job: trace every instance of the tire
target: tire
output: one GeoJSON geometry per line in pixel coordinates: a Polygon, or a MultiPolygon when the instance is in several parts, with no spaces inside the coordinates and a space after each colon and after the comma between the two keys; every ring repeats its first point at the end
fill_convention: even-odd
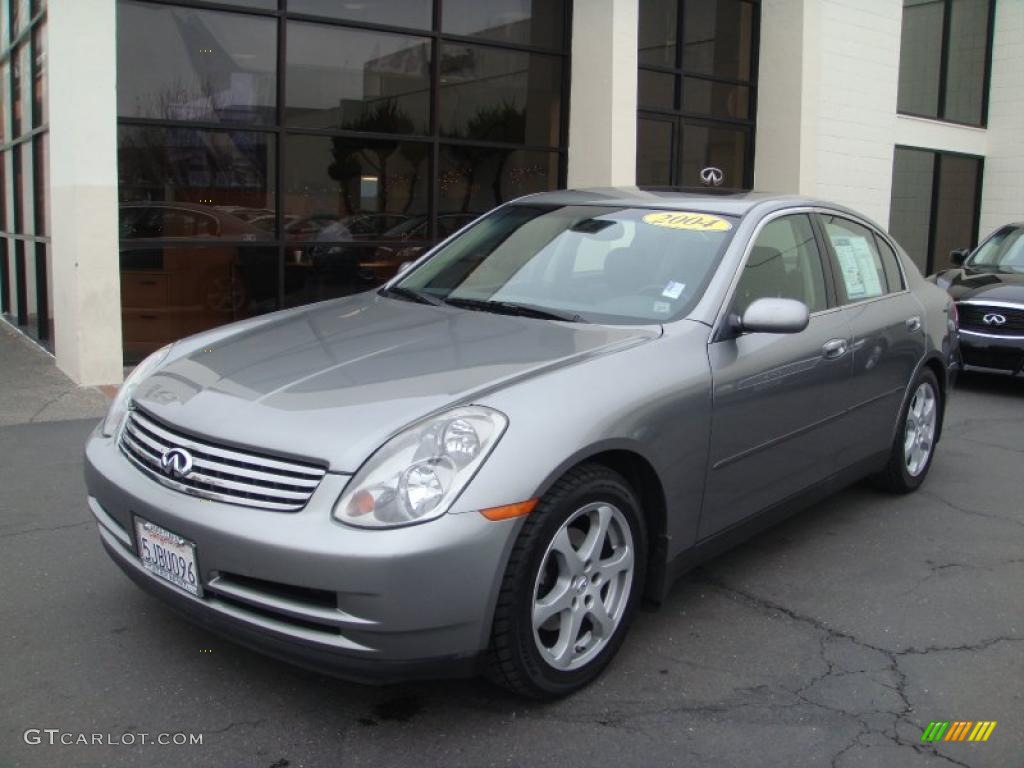
{"type": "Polygon", "coordinates": [[[497,600],[486,676],[493,682],[516,693],[536,699],[558,698],[574,692],[596,679],[618,651],[637,610],[643,589],[643,576],[646,569],[647,537],[643,516],[634,491],[618,473],[598,464],[582,464],[569,471],[553,485],[526,519],[510,555],[497,600]],[[535,629],[535,609],[540,628],[535,629]]]}
{"type": "Polygon", "coordinates": [[[926,367],[917,376],[910,389],[910,394],[904,406],[888,462],[884,470],[875,477],[876,482],[883,490],[903,494],[915,491],[924,481],[931,466],[942,421],[943,409],[942,393],[934,373],[926,367]]]}

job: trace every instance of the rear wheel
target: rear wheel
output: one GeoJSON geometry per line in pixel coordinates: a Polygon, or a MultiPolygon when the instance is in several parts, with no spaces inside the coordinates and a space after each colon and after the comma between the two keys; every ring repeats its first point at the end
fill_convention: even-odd
{"type": "Polygon", "coordinates": [[[492,634],[492,649],[488,677],[493,681],[520,694],[538,698],[562,697],[584,686],[597,677],[618,650],[632,620],[642,589],[642,578],[646,564],[646,534],[635,494],[620,475],[600,465],[585,464],[571,470],[551,488],[527,519],[512,552],[499,595],[492,634]]]}
{"type": "Polygon", "coordinates": [[[939,431],[942,412],[941,392],[935,374],[927,368],[920,373],[912,386],[910,397],[904,407],[901,420],[887,466],[877,477],[880,484],[887,490],[897,493],[906,493],[916,490],[923,482],[930,468],[939,431]]]}

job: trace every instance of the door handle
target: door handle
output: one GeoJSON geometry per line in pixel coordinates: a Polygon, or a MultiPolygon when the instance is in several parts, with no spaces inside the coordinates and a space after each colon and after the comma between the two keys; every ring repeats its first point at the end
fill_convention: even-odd
{"type": "Polygon", "coordinates": [[[823,357],[827,359],[836,359],[843,356],[847,352],[848,345],[846,339],[831,339],[823,345],[823,357]]]}
{"type": "Polygon", "coordinates": [[[906,327],[911,333],[916,332],[921,329],[922,325],[920,317],[916,316],[912,316],[906,320],[906,327]]]}

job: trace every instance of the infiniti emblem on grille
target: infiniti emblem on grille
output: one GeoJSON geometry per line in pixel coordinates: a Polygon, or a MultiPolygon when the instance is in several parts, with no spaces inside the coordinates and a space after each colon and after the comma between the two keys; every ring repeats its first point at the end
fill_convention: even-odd
{"type": "Polygon", "coordinates": [[[163,453],[161,457],[160,462],[164,472],[171,477],[178,479],[185,479],[192,470],[193,460],[191,454],[183,448],[173,447],[163,453]]]}
{"type": "Polygon", "coordinates": [[[989,313],[983,316],[983,321],[986,325],[1003,326],[1007,321],[1004,315],[996,313],[989,313]]]}
{"type": "Polygon", "coordinates": [[[716,167],[711,166],[703,168],[700,172],[700,176],[702,183],[706,186],[719,186],[723,183],[724,177],[723,171],[716,167]]]}

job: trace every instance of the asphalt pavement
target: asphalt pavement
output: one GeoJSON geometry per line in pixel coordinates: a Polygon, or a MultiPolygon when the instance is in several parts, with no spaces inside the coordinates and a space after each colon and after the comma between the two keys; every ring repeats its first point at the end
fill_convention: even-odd
{"type": "MultiPolygon", "coordinates": [[[[326,678],[256,654],[192,626],[130,583],[105,555],[87,509],[81,471],[81,446],[97,418],[36,421],[0,418],[0,679],[0,766],[212,766],[266,768],[313,766],[751,766],[1019,766],[1024,741],[1024,382],[976,376],[965,379],[950,404],[944,437],[923,490],[897,498],[857,485],[699,568],[678,584],[659,611],[641,613],[622,652],[600,681],[570,699],[546,704],[526,702],[478,681],[435,682],[371,688],[326,678]],[[931,720],[998,721],[988,741],[920,744],[922,731],[931,720]],[[142,734],[201,735],[202,744],[141,744],[142,734]]],[[[11,373],[10,338],[0,348],[0,390],[11,373]]],[[[80,391],[63,398],[98,410],[94,395],[80,391]]]]}

